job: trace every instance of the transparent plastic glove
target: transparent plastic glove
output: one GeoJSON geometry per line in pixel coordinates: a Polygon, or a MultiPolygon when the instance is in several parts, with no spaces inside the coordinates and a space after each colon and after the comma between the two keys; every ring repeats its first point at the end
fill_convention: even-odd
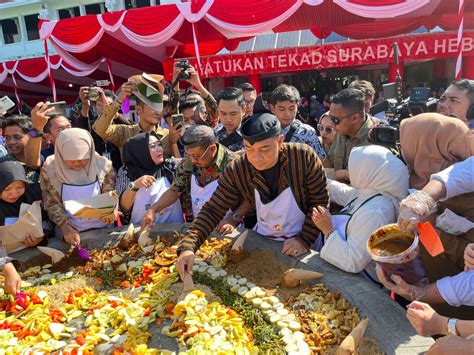
{"type": "Polygon", "coordinates": [[[427,279],[422,280],[416,285],[411,285],[406,282],[403,278],[398,275],[393,275],[392,274],[390,278],[382,269],[378,264],[376,267],[376,272],[380,282],[388,289],[408,300],[413,301],[421,299],[426,293],[427,279]]]}
{"type": "Polygon", "coordinates": [[[459,216],[447,208],[441,215],[437,217],[435,226],[440,229],[449,234],[454,235],[461,235],[474,228],[474,224],[467,219],[463,217],[459,216]]]}
{"type": "Polygon", "coordinates": [[[408,197],[401,201],[400,206],[400,211],[397,223],[398,223],[400,229],[406,231],[411,231],[415,229],[418,223],[422,221],[431,214],[436,211],[436,203],[433,198],[423,191],[416,191],[408,196],[408,197]]]}

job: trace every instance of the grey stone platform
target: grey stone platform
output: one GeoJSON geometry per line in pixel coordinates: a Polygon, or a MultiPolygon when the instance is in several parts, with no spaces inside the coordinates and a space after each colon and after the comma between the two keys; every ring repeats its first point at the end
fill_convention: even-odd
{"type": "MultiPolygon", "coordinates": [[[[242,233],[249,233],[245,246],[246,250],[264,249],[274,254],[283,265],[317,271],[325,274],[324,278],[316,281],[326,284],[329,289],[340,291],[343,297],[347,299],[352,306],[357,306],[362,317],[368,317],[369,325],[366,335],[376,339],[380,348],[388,354],[417,354],[426,352],[433,343],[432,338],[418,336],[406,318],[406,311],[392,300],[389,296],[372,282],[359,275],[346,273],[332,266],[320,258],[318,253],[312,251],[297,259],[281,254],[281,243],[268,240],[260,236],[255,232],[242,229],[233,233],[229,238],[236,238],[242,233]]],[[[81,234],[81,246],[87,249],[100,248],[109,242],[121,236],[127,228],[126,227],[89,231],[81,234]]],[[[51,260],[34,247],[10,255],[20,261],[24,268],[49,262],[51,260]]],[[[168,224],[170,225],[157,225],[153,227],[152,235],[170,236],[174,231],[185,232],[187,225],[168,224]]],[[[65,251],[68,249],[68,245],[56,239],[52,239],[48,246],[65,251]]]]}

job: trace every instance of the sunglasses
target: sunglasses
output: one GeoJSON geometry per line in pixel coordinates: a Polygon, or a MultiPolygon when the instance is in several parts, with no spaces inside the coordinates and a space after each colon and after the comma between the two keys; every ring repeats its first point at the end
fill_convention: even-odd
{"type": "Polygon", "coordinates": [[[321,124],[318,124],[317,127],[318,131],[321,133],[325,132],[327,134],[332,134],[334,132],[334,128],[329,126],[325,126],[321,124]]]}
{"type": "Polygon", "coordinates": [[[208,146],[204,152],[200,157],[196,157],[195,155],[188,155],[191,160],[194,161],[200,161],[204,158],[208,151],[211,146],[208,146]]]}
{"type": "Polygon", "coordinates": [[[344,119],[351,117],[353,115],[358,113],[359,112],[356,112],[349,114],[342,117],[338,117],[328,114],[330,115],[328,115],[332,122],[336,125],[340,124],[340,122],[344,119]]]}

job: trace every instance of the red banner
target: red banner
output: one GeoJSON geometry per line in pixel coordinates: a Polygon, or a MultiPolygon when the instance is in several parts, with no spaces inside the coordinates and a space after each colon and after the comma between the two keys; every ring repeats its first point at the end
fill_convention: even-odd
{"type": "MultiPolygon", "coordinates": [[[[456,55],[457,47],[456,33],[441,33],[417,35],[360,41],[352,41],[307,47],[302,47],[238,54],[201,57],[201,63],[200,74],[202,78],[207,78],[227,76],[240,76],[252,74],[322,69],[380,63],[393,62],[393,43],[398,42],[400,60],[419,60],[435,58],[452,57],[456,55]]],[[[474,55],[474,31],[463,33],[463,55],[474,55]]],[[[189,62],[197,68],[196,58],[191,58],[189,62]]]]}

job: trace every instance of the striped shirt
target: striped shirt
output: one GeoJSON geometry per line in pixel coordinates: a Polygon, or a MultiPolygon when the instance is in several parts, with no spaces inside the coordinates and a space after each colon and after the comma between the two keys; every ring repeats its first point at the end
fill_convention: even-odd
{"type": "MultiPolygon", "coordinates": [[[[180,244],[179,251],[187,250],[196,251],[210,234],[221,220],[230,207],[243,198],[247,199],[255,209],[255,199],[254,188],[258,191],[264,204],[271,202],[271,194],[262,172],[252,166],[244,154],[234,160],[226,169],[220,178],[218,187],[209,201],[205,204],[180,244]]],[[[311,219],[313,207],[320,206],[328,207],[329,199],[326,184],[326,180],[320,160],[314,150],[306,144],[298,143],[285,143],[280,151],[279,158],[280,170],[278,188],[278,194],[290,187],[300,209],[306,216],[301,232],[296,237],[309,247],[315,240],[320,231],[313,223],[311,219]]]]}

